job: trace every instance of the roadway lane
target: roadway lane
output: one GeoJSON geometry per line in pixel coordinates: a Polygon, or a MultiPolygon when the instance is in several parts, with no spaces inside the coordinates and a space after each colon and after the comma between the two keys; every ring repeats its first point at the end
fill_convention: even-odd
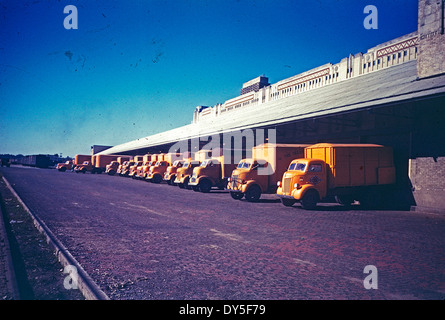
{"type": "Polygon", "coordinates": [[[445,217],[441,215],[396,211],[363,211],[359,209],[345,210],[339,205],[323,205],[316,211],[304,211],[296,205],[291,208],[283,207],[272,194],[258,204],[234,200],[223,190],[204,194],[163,184],[158,185],[116,176],[64,173],[55,170],[12,167],[0,170],[30,209],[42,219],[111,299],[359,299],[445,299],[445,217]],[[378,289],[365,289],[363,283],[366,276],[363,269],[368,265],[376,265],[378,273],[378,289]]]}

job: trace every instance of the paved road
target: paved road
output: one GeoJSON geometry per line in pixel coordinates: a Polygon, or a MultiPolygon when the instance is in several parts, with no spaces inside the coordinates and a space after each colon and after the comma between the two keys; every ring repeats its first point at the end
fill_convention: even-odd
{"type": "Polygon", "coordinates": [[[363,211],[358,208],[347,210],[337,205],[322,205],[315,211],[304,211],[297,205],[291,208],[283,207],[272,194],[257,204],[234,200],[223,190],[204,194],[163,184],[158,185],[116,176],[64,173],[55,170],[12,167],[0,170],[30,209],[43,220],[111,299],[310,299],[445,299],[445,219],[444,215],[399,211],[363,211]],[[374,265],[377,270],[368,274],[377,277],[378,289],[365,289],[363,280],[368,276],[363,269],[368,265],[374,265]]]}

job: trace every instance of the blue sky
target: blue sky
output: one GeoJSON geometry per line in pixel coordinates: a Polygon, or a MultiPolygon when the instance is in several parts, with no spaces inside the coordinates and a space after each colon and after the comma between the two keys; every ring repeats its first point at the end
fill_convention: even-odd
{"type": "Polygon", "coordinates": [[[331,1],[199,0],[129,1],[105,0],[44,0],[38,1],[0,0],[0,153],[24,154],[61,153],[65,156],[88,153],[92,144],[115,145],[191,123],[194,108],[199,105],[212,106],[239,95],[243,83],[264,73],[273,83],[329,62],[336,63],[351,53],[365,52],[368,48],[417,30],[417,0],[337,0],[331,1]],[[378,30],[368,30],[363,27],[364,7],[371,4],[378,8],[378,30]],[[78,12],[78,30],[65,30],[63,23],[66,16],[63,12],[66,5],[76,5],[78,12]]]}

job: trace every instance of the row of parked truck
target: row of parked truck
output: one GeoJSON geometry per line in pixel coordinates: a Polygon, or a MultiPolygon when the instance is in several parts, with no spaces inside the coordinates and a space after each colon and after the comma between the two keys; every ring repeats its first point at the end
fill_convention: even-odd
{"type": "Polygon", "coordinates": [[[392,148],[373,144],[341,144],[321,143],[313,145],[291,144],[274,144],[266,143],[254,147],[247,154],[242,150],[217,150],[218,155],[214,156],[216,150],[201,150],[192,155],[188,153],[147,154],[142,156],[108,155],[76,155],[74,161],[58,165],[58,170],[63,171],[69,169],[79,173],[100,173],[105,172],[110,175],[119,175],[159,183],[163,182],[183,188],[206,193],[215,188],[228,190],[232,198],[236,200],[244,198],[249,201],[258,201],[262,194],[277,194],[284,206],[291,206],[298,201],[304,209],[314,209],[318,203],[326,199],[334,199],[341,204],[349,205],[357,201],[362,205],[370,207],[377,206],[390,194],[389,190],[395,183],[395,171],[392,148]],[[238,151],[244,155],[238,163],[234,161],[239,155],[238,151]]]}

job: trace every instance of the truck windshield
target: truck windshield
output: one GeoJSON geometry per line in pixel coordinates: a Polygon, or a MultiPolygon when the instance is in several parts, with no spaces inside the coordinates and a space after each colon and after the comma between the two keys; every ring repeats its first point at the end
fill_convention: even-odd
{"type": "Polygon", "coordinates": [[[183,166],[184,168],[188,168],[189,164],[188,162],[185,162],[183,166]]]}
{"type": "Polygon", "coordinates": [[[305,163],[301,163],[297,162],[295,163],[291,163],[291,165],[290,165],[288,170],[304,171],[306,167],[306,164],[305,163]]]}
{"type": "Polygon", "coordinates": [[[239,169],[243,168],[246,169],[250,168],[251,164],[252,163],[248,162],[243,161],[241,162],[240,162],[237,168],[239,169]]]}
{"type": "Polygon", "coordinates": [[[173,164],[173,166],[176,167],[180,166],[180,164],[181,164],[179,160],[175,161],[173,164]]]}
{"type": "Polygon", "coordinates": [[[206,167],[208,163],[208,161],[203,161],[200,166],[201,167],[206,167]]]}

